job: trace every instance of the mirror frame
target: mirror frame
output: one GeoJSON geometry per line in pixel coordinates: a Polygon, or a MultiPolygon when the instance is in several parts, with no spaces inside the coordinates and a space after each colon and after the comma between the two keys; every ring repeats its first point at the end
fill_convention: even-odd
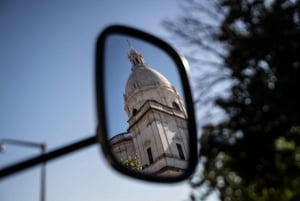
{"type": "Polygon", "coordinates": [[[186,60],[182,57],[168,44],[159,38],[147,33],[134,28],[121,25],[113,25],[104,29],[99,36],[96,43],[95,60],[95,80],[97,116],[98,125],[97,130],[97,137],[105,157],[114,169],[128,176],[143,180],[155,182],[169,183],[182,181],[191,176],[196,167],[198,158],[197,141],[197,133],[195,120],[194,107],[189,80],[186,70],[188,66],[186,60]],[[164,51],[173,60],[176,65],[182,85],[188,118],[189,150],[190,156],[188,166],[185,172],[181,175],[173,177],[157,177],[129,170],[129,169],[121,165],[114,155],[110,147],[108,140],[107,126],[106,111],[104,74],[105,64],[105,50],[107,37],[113,34],[125,35],[139,39],[149,43],[164,51]]]}

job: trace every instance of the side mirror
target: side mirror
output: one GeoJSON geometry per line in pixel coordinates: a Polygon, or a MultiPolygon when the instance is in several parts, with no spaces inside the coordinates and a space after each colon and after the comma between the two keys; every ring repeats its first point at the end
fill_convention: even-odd
{"type": "Polygon", "coordinates": [[[97,41],[96,52],[96,91],[98,127],[97,136],[108,162],[117,170],[129,176],[144,180],[160,182],[177,182],[188,178],[193,172],[197,163],[197,145],[196,128],[192,96],[186,70],[187,64],[171,46],[158,38],[144,32],[124,26],[110,26],[101,33],[97,41]]]}

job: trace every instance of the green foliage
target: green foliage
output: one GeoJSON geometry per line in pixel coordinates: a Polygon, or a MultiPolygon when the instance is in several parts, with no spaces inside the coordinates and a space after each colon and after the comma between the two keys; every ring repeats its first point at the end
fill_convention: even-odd
{"type": "Polygon", "coordinates": [[[142,171],[142,166],[140,162],[136,156],[132,157],[134,156],[129,156],[128,158],[122,161],[125,166],[132,170],[137,171],[142,171]]]}
{"type": "Polygon", "coordinates": [[[224,11],[222,19],[217,29],[213,32],[216,42],[222,44],[225,53],[222,59],[223,67],[230,72],[230,79],[234,80],[228,97],[215,99],[215,103],[226,113],[226,119],[218,123],[205,125],[200,140],[200,156],[203,166],[203,170],[200,182],[193,184],[195,188],[206,186],[209,192],[217,190],[222,201],[291,201],[300,200],[300,98],[299,94],[300,78],[300,2],[279,0],[268,1],[258,0],[249,1],[243,0],[221,0],[216,3],[215,11],[220,10],[224,11]]]}

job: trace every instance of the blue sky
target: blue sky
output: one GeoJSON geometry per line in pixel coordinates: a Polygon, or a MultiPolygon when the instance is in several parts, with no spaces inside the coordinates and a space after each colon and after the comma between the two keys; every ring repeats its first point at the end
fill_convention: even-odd
{"type": "MultiPolygon", "coordinates": [[[[1,0],[0,5],[0,129],[0,138],[8,138],[38,142],[46,142],[48,150],[88,137],[95,133],[96,125],[94,82],[94,58],[95,42],[98,35],[108,24],[123,24],[139,28],[169,41],[168,34],[160,24],[163,19],[176,17],[179,12],[178,1],[171,0],[157,1],[146,1],[130,0],[126,1],[106,0],[96,1],[64,0],[43,1],[35,0],[1,0]]],[[[98,144],[75,153],[47,163],[47,183],[46,200],[96,201],[100,200],[161,201],[165,200],[182,201],[187,199],[190,191],[188,184],[184,182],[177,184],[155,184],[134,180],[119,174],[110,168],[101,153],[98,144]]],[[[39,200],[40,165],[0,181],[0,199],[6,201],[39,200]]],[[[7,145],[7,151],[0,154],[0,167],[40,153],[38,150],[7,145]]],[[[152,66],[152,61],[145,56],[146,61],[152,66]]]]}

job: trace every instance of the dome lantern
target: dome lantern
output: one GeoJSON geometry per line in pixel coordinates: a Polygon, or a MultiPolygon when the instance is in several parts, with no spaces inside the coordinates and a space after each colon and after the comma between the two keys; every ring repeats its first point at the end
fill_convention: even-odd
{"type": "Polygon", "coordinates": [[[137,66],[141,66],[145,67],[145,62],[142,54],[137,51],[129,44],[130,48],[130,51],[128,57],[130,61],[132,64],[132,68],[136,67],[137,66]]]}

